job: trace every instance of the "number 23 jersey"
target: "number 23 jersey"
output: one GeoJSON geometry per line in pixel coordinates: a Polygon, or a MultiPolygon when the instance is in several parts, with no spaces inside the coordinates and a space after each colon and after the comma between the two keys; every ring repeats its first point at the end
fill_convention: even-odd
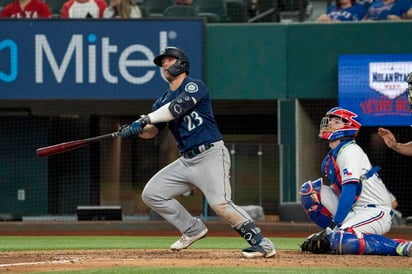
{"type": "Polygon", "coordinates": [[[186,111],[184,115],[168,122],[168,126],[177,141],[177,146],[180,153],[185,152],[190,149],[198,146],[211,143],[222,140],[222,136],[215,120],[211,103],[207,87],[202,81],[194,78],[186,77],[177,90],[172,91],[168,88],[161,97],[157,99],[152,108],[153,111],[174,100],[183,93],[188,96],[195,98],[196,104],[190,109],[186,111]]]}

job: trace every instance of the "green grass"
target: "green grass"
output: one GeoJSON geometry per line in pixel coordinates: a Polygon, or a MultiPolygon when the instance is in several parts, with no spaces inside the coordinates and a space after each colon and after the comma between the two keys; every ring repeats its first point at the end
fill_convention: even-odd
{"type": "MultiPolygon", "coordinates": [[[[178,237],[148,237],[110,236],[0,236],[0,251],[46,250],[59,250],[104,249],[167,249],[169,245],[178,239],[178,237]]],[[[208,237],[194,244],[191,248],[208,249],[240,249],[244,248],[248,245],[240,237],[208,237]]],[[[303,239],[301,238],[271,238],[275,244],[277,249],[288,250],[298,250],[299,245],[303,239]]]]}
{"type": "MultiPolygon", "coordinates": [[[[12,251],[58,250],[75,250],[98,249],[168,249],[169,245],[175,241],[178,237],[149,237],[137,236],[133,237],[127,236],[0,236],[0,260],[1,258],[1,252],[12,251]]],[[[243,267],[166,267],[122,267],[98,269],[49,272],[46,273],[73,274],[90,274],[94,273],[105,274],[109,274],[114,273],[118,274],[141,273],[160,274],[167,273],[190,274],[194,273],[199,274],[213,273],[238,274],[245,274],[251,273],[255,274],[266,273],[284,273],[288,274],[293,273],[322,274],[326,273],[343,274],[351,273],[358,274],[397,273],[402,274],[411,273],[411,269],[387,269],[379,268],[363,269],[351,268],[336,269],[328,268],[299,268],[259,267],[258,264],[256,266],[247,268],[243,267]]],[[[190,249],[241,249],[245,247],[245,242],[238,237],[208,237],[194,244],[190,249]]],[[[278,250],[299,250],[299,245],[303,240],[303,238],[271,238],[278,250]]]]}
{"type": "Polygon", "coordinates": [[[262,274],[271,273],[294,274],[326,274],[330,273],[337,274],[386,274],[390,273],[403,274],[410,274],[412,270],[404,269],[347,269],[329,268],[326,270],[321,268],[317,269],[299,268],[259,268],[261,267],[247,268],[221,267],[210,267],[206,268],[194,267],[189,268],[177,267],[169,267],[157,268],[141,267],[137,268],[126,267],[124,268],[89,270],[76,271],[54,272],[45,272],[49,274],[54,273],[64,274],[62,273],[79,274],[92,274],[96,273],[103,274],[128,274],[132,273],[157,274],[168,274],[172,273],[181,274],[208,274],[212,273],[221,274],[262,274]]]}

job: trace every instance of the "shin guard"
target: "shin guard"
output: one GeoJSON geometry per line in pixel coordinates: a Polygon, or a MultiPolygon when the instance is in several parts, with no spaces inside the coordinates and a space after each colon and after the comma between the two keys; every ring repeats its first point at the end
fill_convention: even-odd
{"type": "Polygon", "coordinates": [[[250,220],[249,220],[245,222],[241,225],[241,226],[235,229],[248,243],[252,246],[259,244],[262,240],[263,238],[261,232],[261,230],[257,227],[256,226],[254,222],[250,220]]]}
{"type": "Polygon", "coordinates": [[[330,235],[331,251],[332,254],[361,254],[368,255],[397,255],[396,250],[399,244],[399,242],[383,236],[375,234],[365,234],[361,237],[358,238],[356,234],[340,230],[334,232],[330,235]]]}

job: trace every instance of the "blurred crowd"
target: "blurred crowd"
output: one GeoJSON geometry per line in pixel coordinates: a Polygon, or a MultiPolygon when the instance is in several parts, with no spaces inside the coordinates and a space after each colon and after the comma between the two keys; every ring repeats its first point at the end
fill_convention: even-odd
{"type": "MultiPolygon", "coordinates": [[[[0,0],[0,18],[125,18],[137,18],[161,16],[166,16],[166,9],[175,6],[185,6],[180,8],[170,9],[167,17],[180,17],[201,16],[205,18],[207,22],[259,22],[259,19],[266,18],[266,21],[276,21],[276,14],[291,11],[297,11],[303,13],[303,18],[307,18],[308,13],[311,6],[311,0],[279,0],[275,1],[261,0],[0,0]]],[[[412,19],[412,0],[329,0],[325,0],[326,10],[315,20],[322,22],[361,21],[390,20],[397,20],[412,19]]]]}
{"type": "Polygon", "coordinates": [[[353,21],[358,21],[365,20],[369,21],[380,20],[397,20],[412,19],[412,9],[411,0],[335,0],[335,2],[327,8],[326,12],[318,18],[318,22],[330,22],[353,21]]]}

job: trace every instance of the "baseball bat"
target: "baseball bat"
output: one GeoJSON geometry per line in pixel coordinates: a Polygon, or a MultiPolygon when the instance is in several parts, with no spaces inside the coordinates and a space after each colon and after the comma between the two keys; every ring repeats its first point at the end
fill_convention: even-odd
{"type": "Polygon", "coordinates": [[[119,134],[118,132],[114,132],[107,134],[98,136],[90,138],[66,142],[50,146],[39,148],[36,150],[36,154],[38,158],[50,156],[66,152],[76,149],[107,138],[114,138],[120,135],[119,134]]]}

